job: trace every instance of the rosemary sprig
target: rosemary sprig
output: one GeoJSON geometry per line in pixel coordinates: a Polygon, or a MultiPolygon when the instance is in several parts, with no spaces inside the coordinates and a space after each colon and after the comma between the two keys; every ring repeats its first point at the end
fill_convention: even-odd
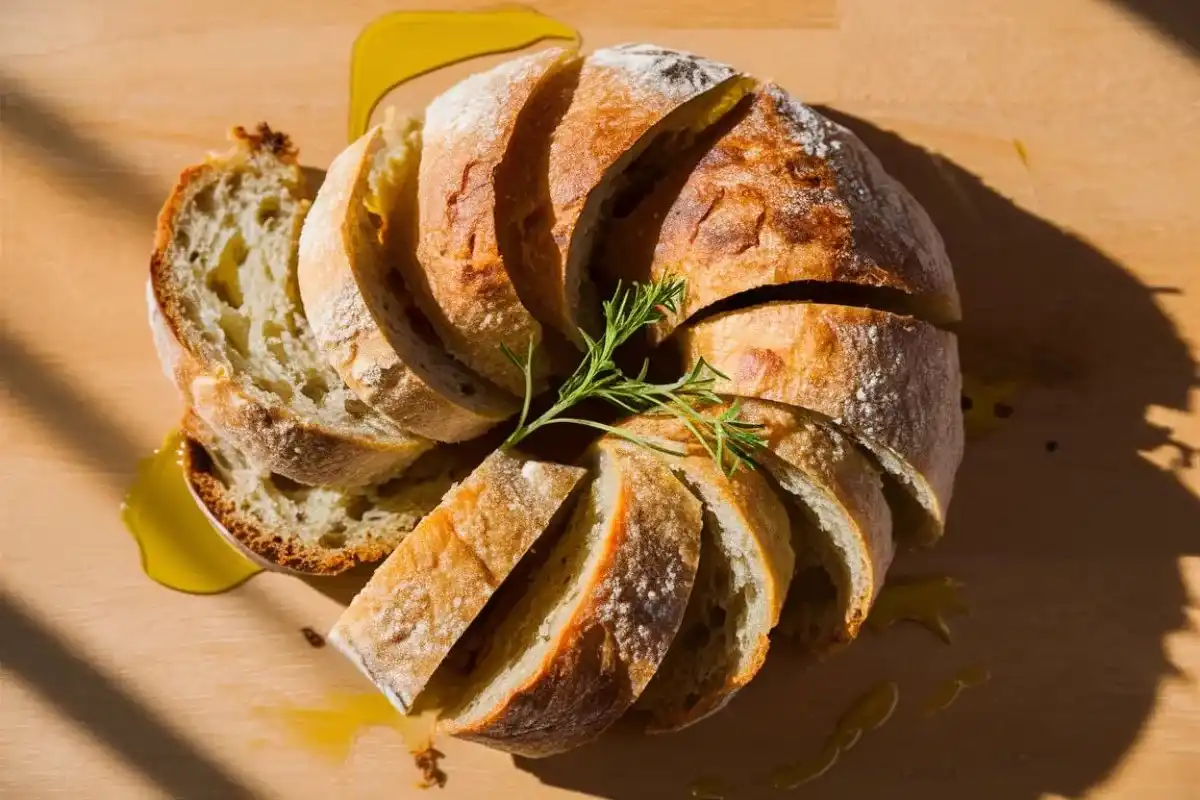
{"type": "Polygon", "coordinates": [[[740,419],[740,406],[736,401],[715,416],[702,412],[701,407],[722,402],[712,388],[717,378],[726,377],[701,359],[679,380],[659,385],[646,381],[649,364],[645,362],[635,378],[624,375],[613,360],[615,351],[639,330],[664,319],[664,310],[675,313],[685,290],[685,281],[674,277],[662,281],[623,287],[619,283],[611,299],[603,303],[604,331],[598,340],[581,331],[585,344],[585,356],[573,374],[559,388],[557,401],[535,420],[528,420],[533,393],[532,369],[533,343],[522,360],[502,343],[501,350],[525,375],[525,398],[518,424],[503,446],[512,447],[537,430],[550,424],[576,424],[591,427],[626,439],[649,449],[676,455],[685,454],[620,428],[590,420],[561,416],[567,409],[587,399],[602,399],[631,413],[652,412],[676,416],[728,476],[742,466],[754,469],[754,456],[766,443],[756,432],[761,427],[740,419]]]}

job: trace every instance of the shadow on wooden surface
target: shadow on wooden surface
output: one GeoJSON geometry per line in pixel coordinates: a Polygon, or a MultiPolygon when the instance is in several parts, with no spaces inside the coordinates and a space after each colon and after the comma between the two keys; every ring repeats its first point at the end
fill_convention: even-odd
{"type": "Polygon", "coordinates": [[[1200,57],[1200,4],[1183,0],[1109,0],[1116,5],[1124,8],[1152,24],[1160,33],[1184,46],[1192,57],[1200,57]]]}
{"type": "Polygon", "coordinates": [[[1186,627],[1179,557],[1200,552],[1200,503],[1170,470],[1158,469],[1142,453],[1171,447],[1180,466],[1191,456],[1189,449],[1144,419],[1152,405],[1184,410],[1198,370],[1183,340],[1154,302],[1156,292],[1084,242],[1014,205],[961,168],[864,122],[827,111],[857,132],[932,214],[956,266],[967,318],[960,331],[964,368],[978,394],[975,414],[987,416],[993,430],[970,443],[959,479],[946,540],[934,551],[901,557],[892,575],[943,571],[965,581],[973,618],[954,624],[955,644],[948,648],[922,630],[902,629],[864,637],[844,653],[812,666],[778,646],[760,677],[721,714],[679,734],[652,739],[620,730],[579,751],[544,760],[515,759],[518,766],[547,783],[614,800],[687,796],[688,783],[706,774],[731,781],[730,798],[779,797],[765,779],[774,766],[813,754],[851,700],[879,680],[898,681],[901,705],[887,726],[870,734],[827,775],[797,791],[805,797],[1037,798],[1049,793],[1074,797],[1107,777],[1136,740],[1163,683],[1177,673],[1165,652],[1165,639],[1186,627]],[[933,718],[921,713],[921,700],[958,668],[975,662],[988,666],[994,679],[933,718]],[[995,403],[1002,402],[1005,419],[995,419],[995,403]]]}
{"type": "Polygon", "coordinates": [[[26,685],[68,718],[86,730],[114,754],[154,784],[167,796],[175,798],[253,798],[255,793],[153,711],[123,689],[116,680],[106,676],[23,610],[18,602],[0,588],[0,659],[6,671],[26,685]]]}

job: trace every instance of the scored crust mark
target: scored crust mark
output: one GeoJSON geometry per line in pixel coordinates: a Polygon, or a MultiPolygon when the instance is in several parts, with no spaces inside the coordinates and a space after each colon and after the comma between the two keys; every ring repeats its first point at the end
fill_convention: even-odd
{"type": "Polygon", "coordinates": [[[692,585],[699,556],[701,516],[699,504],[652,454],[610,437],[597,444],[597,474],[566,530],[527,587],[511,586],[507,593],[520,595],[507,614],[494,615],[494,628],[479,634],[488,643],[459,700],[442,716],[443,731],[528,757],[542,757],[566,750],[596,738],[622,715],[650,680],[676,634],[692,585]]]}
{"type": "Polygon", "coordinates": [[[242,130],[232,151],[184,170],[159,215],[147,298],[155,344],[166,371],[200,417],[259,466],[308,484],[363,485],[410,462],[430,447],[425,440],[405,434],[384,418],[356,407],[344,384],[321,356],[309,329],[295,286],[295,246],[308,205],[304,180],[289,139],[264,125],[254,135],[242,130]]]}
{"type": "Polygon", "coordinates": [[[857,439],[924,510],[916,526],[905,511],[905,525],[898,520],[903,508],[896,508],[898,537],[905,542],[930,543],[941,536],[963,447],[960,373],[955,335],[912,318],[869,309],[843,306],[781,302],[724,314],[679,331],[677,338],[685,364],[703,358],[724,374],[712,387],[718,394],[761,398],[808,409],[829,418],[857,439]]]}
{"type": "Polygon", "coordinates": [[[419,184],[420,200],[419,275],[412,277],[419,301],[451,353],[483,376],[515,395],[525,394],[524,374],[501,352],[501,344],[523,355],[531,345],[536,348],[535,389],[542,390],[549,367],[541,343],[545,332],[526,303],[524,249],[536,246],[520,235],[521,222],[537,210],[537,184],[544,181],[543,161],[537,154],[547,149],[552,129],[548,108],[562,95],[561,82],[578,68],[578,59],[569,50],[554,48],[510,61],[461,82],[434,100],[426,111],[419,184]]]}
{"type": "Polygon", "coordinates": [[[584,474],[582,469],[537,461],[498,449],[469,476],[445,495],[441,502],[393,552],[341,616],[328,639],[364,672],[397,707],[409,713],[435,672],[499,586],[503,584],[536,540],[556,525],[584,474]]]}
{"type": "Polygon", "coordinates": [[[624,45],[595,52],[585,59],[567,106],[552,134],[547,163],[549,205],[530,217],[543,229],[534,238],[554,245],[530,251],[524,269],[530,277],[529,288],[539,299],[532,305],[541,310],[543,324],[558,330],[564,336],[582,347],[578,327],[595,335],[599,324],[599,302],[587,273],[595,239],[638,158],[653,147],[660,163],[683,151],[693,138],[727,113],[748,88],[748,82],[730,67],[689,54],[645,45],[624,45]]]}
{"type": "Polygon", "coordinates": [[[483,434],[516,411],[516,399],[475,374],[449,354],[432,321],[420,309],[412,296],[424,279],[413,252],[419,131],[416,121],[394,120],[369,131],[334,159],[300,236],[298,279],[300,290],[312,322],[314,334],[338,374],[362,401],[408,431],[440,441],[462,441],[483,434]]]}
{"type": "Polygon", "coordinates": [[[769,85],[754,94],[747,110],[694,160],[685,160],[625,219],[616,219],[608,236],[610,256],[602,260],[610,279],[648,281],[675,274],[688,280],[688,293],[679,311],[651,330],[651,340],[660,343],[681,323],[717,303],[727,309],[778,298],[773,291],[821,293],[846,291],[841,286],[855,286],[863,298],[939,322],[952,322],[959,317],[959,300],[944,246],[924,211],[853,135],[790,97],[779,86],[769,85]]]}

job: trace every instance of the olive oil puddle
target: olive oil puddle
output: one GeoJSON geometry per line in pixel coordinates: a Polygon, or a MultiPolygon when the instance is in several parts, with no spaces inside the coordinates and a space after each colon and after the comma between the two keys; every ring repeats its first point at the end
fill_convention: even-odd
{"type": "Polygon", "coordinates": [[[189,490],[181,465],[182,451],[187,439],[176,430],[167,436],[162,446],[152,455],[139,463],[136,478],[121,506],[122,520],[138,544],[143,571],[159,584],[178,591],[196,594],[216,594],[236,587],[263,570],[228,544],[200,508],[189,490]]]}
{"type": "Polygon", "coordinates": [[[875,632],[881,632],[901,621],[915,622],[932,632],[948,644],[952,641],[947,618],[967,614],[969,610],[962,592],[963,583],[947,576],[887,582],[881,590],[867,620],[868,627],[875,632]]]}

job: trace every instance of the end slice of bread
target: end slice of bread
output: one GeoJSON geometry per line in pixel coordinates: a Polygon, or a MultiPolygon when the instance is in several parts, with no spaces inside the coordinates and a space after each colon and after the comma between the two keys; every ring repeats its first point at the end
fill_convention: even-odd
{"type": "Polygon", "coordinates": [[[606,239],[606,254],[599,265],[612,277],[638,281],[661,280],[669,274],[687,279],[687,293],[679,308],[651,329],[652,341],[662,341],[688,317],[720,301],[748,291],[803,282],[832,284],[836,288],[872,287],[891,291],[871,296],[940,323],[958,320],[961,310],[953,272],[940,236],[921,205],[894,179],[854,134],[797,101],[777,85],[760,87],[743,115],[694,163],[680,164],[688,172],[660,182],[633,212],[613,224],[606,239]]]}
{"type": "Polygon", "coordinates": [[[428,439],[408,434],[358,400],[327,363],[311,333],[297,289],[295,266],[297,237],[308,206],[303,176],[288,138],[263,124],[255,134],[235,128],[233,150],[184,171],[160,213],[148,287],[151,327],[164,369],[180,390],[189,406],[214,430],[262,468],[306,484],[364,485],[404,467],[433,446],[428,439]]]}
{"type": "Polygon", "coordinates": [[[418,124],[411,120],[389,120],[388,124],[374,127],[335,158],[304,224],[299,246],[299,287],[315,335],[334,368],[359,397],[409,431],[440,441],[462,441],[479,435],[517,411],[516,399],[478,376],[450,356],[410,294],[400,265],[415,261],[416,181],[420,147],[418,124]]]}
{"type": "Polygon", "coordinates": [[[678,636],[637,706],[651,715],[650,732],[667,732],[685,728],[720,710],[755,676],[767,658],[771,632],[778,623],[795,568],[791,523],[786,506],[762,474],[742,468],[728,478],[707,453],[700,449],[688,430],[677,419],[645,415],[621,423],[625,428],[686,455],[658,455],[705,504],[701,558],[695,586],[678,636]]]}
{"type": "Polygon", "coordinates": [[[428,453],[394,477],[356,488],[311,487],[254,466],[237,448],[214,433],[195,414],[189,413],[182,425],[189,438],[183,453],[184,473],[192,493],[218,531],[250,559],[267,569],[304,574],[337,574],[360,564],[378,562],[387,556],[439,502],[445,492],[483,458],[482,448],[474,445],[442,446],[428,453]]]}
{"type": "Polygon", "coordinates": [[[614,438],[605,438],[597,444],[595,478],[568,527],[526,589],[514,605],[484,637],[489,642],[457,701],[442,715],[442,731],[524,756],[539,757],[561,752],[596,738],[634,702],[659,666],[682,620],[700,556],[701,506],[654,455],[614,438]]]}
{"type": "Polygon", "coordinates": [[[752,87],[752,81],[728,66],[688,53],[645,44],[627,44],[596,51],[586,58],[574,86],[563,86],[558,117],[546,157],[548,176],[547,194],[523,226],[531,238],[550,244],[530,251],[522,266],[536,317],[572,341],[580,344],[579,326],[595,335],[599,324],[599,305],[586,275],[595,239],[608,215],[615,197],[635,186],[647,186],[696,135],[718,121],[752,87]]]}
{"type": "Polygon", "coordinates": [[[534,460],[516,452],[497,450],[461,483],[457,485],[385,561],[339,619],[329,635],[329,641],[371,679],[399,710],[408,713],[447,654],[535,541],[553,524],[557,514],[566,507],[585,470],[534,460]]]}
{"type": "Polygon", "coordinates": [[[813,303],[777,302],[722,314],[681,330],[677,336],[686,364],[702,357],[727,377],[716,380],[714,390],[720,394],[759,398],[809,409],[831,419],[863,445],[902,488],[918,509],[915,513],[906,504],[894,508],[896,537],[901,544],[929,544],[941,537],[964,444],[960,369],[955,335],[910,317],[866,308],[813,303]]]}
{"type": "MultiPolygon", "coordinates": [[[[486,378],[519,397],[525,394],[525,377],[500,350],[501,344],[523,357],[529,347],[541,345],[544,330],[524,304],[510,273],[518,274],[524,236],[518,225],[522,209],[531,208],[544,165],[530,151],[551,134],[535,110],[545,102],[539,93],[555,90],[563,75],[577,65],[578,55],[564,48],[552,48],[502,63],[490,71],[470,76],[432,101],[426,110],[419,184],[419,268],[407,278],[423,303],[423,309],[451,353],[486,378]]],[[[544,388],[547,363],[537,349],[535,388],[544,388]]]]}

